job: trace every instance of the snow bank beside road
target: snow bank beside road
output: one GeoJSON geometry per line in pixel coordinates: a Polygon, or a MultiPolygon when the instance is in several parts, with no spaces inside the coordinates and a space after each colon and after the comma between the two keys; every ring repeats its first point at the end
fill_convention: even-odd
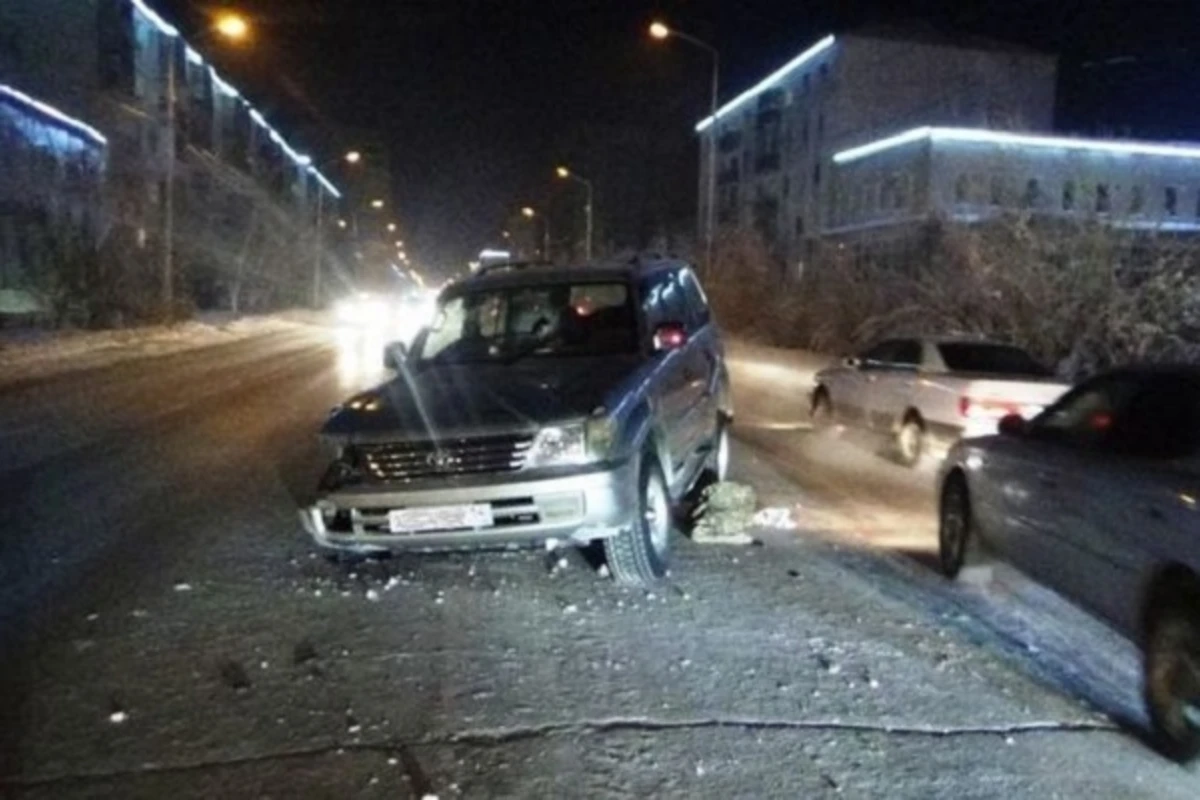
{"type": "Polygon", "coordinates": [[[140,358],[165,355],[233,342],[239,340],[321,324],[324,315],[311,312],[294,311],[265,316],[237,317],[230,315],[206,315],[194,321],[168,326],[153,326],[116,330],[92,331],[53,331],[22,329],[0,332],[0,385],[43,379],[64,373],[107,366],[140,358]]]}

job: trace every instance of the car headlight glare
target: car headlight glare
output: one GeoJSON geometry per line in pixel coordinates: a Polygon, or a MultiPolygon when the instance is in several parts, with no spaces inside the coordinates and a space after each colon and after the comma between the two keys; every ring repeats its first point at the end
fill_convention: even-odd
{"type": "Polygon", "coordinates": [[[527,464],[531,467],[581,465],[603,460],[609,455],[615,440],[615,424],[609,418],[594,418],[585,422],[544,428],[539,431],[531,448],[527,464]]]}
{"type": "Polygon", "coordinates": [[[531,466],[557,466],[583,464],[589,462],[585,429],[582,424],[562,426],[547,427],[540,430],[534,440],[527,463],[531,466]]]}

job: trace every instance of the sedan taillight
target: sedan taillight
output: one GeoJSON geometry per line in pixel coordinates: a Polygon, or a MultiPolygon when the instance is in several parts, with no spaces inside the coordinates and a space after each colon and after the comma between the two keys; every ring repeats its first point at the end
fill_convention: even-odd
{"type": "Polygon", "coordinates": [[[1012,414],[1021,414],[1023,409],[1022,405],[1014,402],[991,398],[974,398],[964,395],[959,398],[959,412],[962,417],[969,419],[992,419],[997,420],[1012,414]]]}

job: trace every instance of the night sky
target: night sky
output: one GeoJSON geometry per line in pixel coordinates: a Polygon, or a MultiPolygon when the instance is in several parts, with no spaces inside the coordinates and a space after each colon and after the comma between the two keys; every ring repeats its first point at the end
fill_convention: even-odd
{"type": "MultiPolygon", "coordinates": [[[[936,0],[815,0],[811,2],[755,0],[544,0],[240,0],[236,7],[252,15],[258,31],[254,46],[235,52],[210,52],[284,131],[302,131],[297,142],[327,158],[354,144],[355,129],[373,129],[390,150],[395,201],[410,247],[424,264],[458,267],[483,245],[494,244],[513,211],[526,203],[550,208],[556,224],[569,226],[578,203],[551,172],[563,160],[597,181],[597,214],[608,239],[638,245],[656,233],[691,230],[696,190],[694,124],[706,111],[709,65],[703,53],[678,43],[649,42],[644,30],[650,20],[658,17],[711,42],[723,52],[723,97],[730,97],[822,35],[880,23],[926,25],[947,33],[983,35],[1061,55],[1058,126],[1065,130],[1200,140],[1200,64],[1194,47],[1200,38],[1200,3],[1194,1],[936,0]]],[[[202,0],[150,0],[155,6],[195,30],[216,7],[202,0]]]]}

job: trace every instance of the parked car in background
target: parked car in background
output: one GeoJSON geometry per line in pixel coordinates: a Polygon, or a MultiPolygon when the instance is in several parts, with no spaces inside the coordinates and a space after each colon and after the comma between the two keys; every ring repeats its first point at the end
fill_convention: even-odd
{"type": "Polygon", "coordinates": [[[1183,760],[1200,755],[1200,368],[1190,367],[1121,369],[1086,381],[1028,423],[1015,416],[1004,418],[998,435],[960,442],[949,454],[940,481],[940,560],[943,571],[952,578],[968,563],[993,555],[1006,560],[1097,614],[1144,648],[1145,698],[1153,723],[1168,752],[1183,760]]]}
{"type": "Polygon", "coordinates": [[[612,574],[624,583],[647,583],[663,576],[668,566],[673,505],[706,475],[721,480],[727,467],[732,410],[723,347],[700,284],[688,264],[671,260],[638,260],[620,265],[567,268],[532,265],[496,265],[448,287],[440,298],[434,324],[417,336],[410,352],[392,345],[386,361],[398,376],[336,409],[322,431],[335,453],[315,504],[302,510],[303,526],[321,547],[353,552],[578,543],[602,540],[612,574]]]}
{"type": "Polygon", "coordinates": [[[838,423],[884,433],[890,438],[896,459],[906,465],[915,465],[931,443],[947,446],[964,437],[994,433],[997,420],[1013,412],[1032,417],[1070,388],[1024,350],[1008,345],[978,340],[897,338],[884,341],[817,374],[810,407],[815,425],[838,423]]]}

